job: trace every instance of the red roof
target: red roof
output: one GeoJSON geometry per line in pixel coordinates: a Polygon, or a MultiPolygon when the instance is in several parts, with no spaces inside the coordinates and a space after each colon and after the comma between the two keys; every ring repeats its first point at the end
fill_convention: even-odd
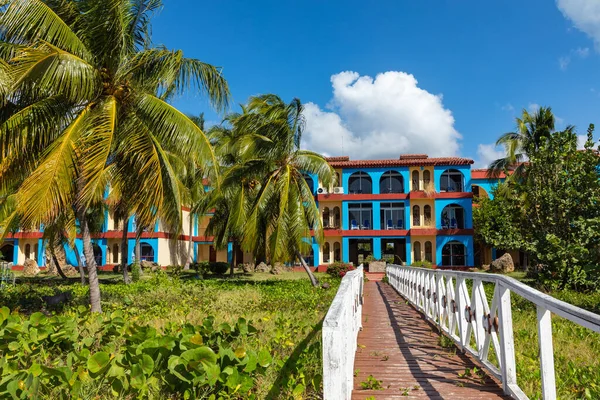
{"type": "Polygon", "coordinates": [[[503,172],[500,173],[499,176],[495,177],[489,177],[488,174],[488,169],[472,169],[471,172],[471,178],[474,179],[502,179],[506,178],[506,174],[503,172]]]}
{"type": "Polygon", "coordinates": [[[377,167],[389,167],[412,166],[435,166],[458,165],[470,165],[474,163],[472,159],[457,157],[450,157],[430,158],[426,155],[422,154],[414,154],[410,155],[401,155],[399,159],[371,160],[350,160],[349,157],[327,157],[326,159],[333,168],[354,168],[377,167]]]}

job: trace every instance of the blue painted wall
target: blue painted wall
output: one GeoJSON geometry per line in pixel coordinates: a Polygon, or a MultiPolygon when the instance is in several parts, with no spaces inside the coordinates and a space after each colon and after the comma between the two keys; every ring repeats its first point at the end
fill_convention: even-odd
{"type": "Polygon", "coordinates": [[[440,191],[441,176],[444,172],[444,171],[452,169],[460,171],[463,175],[464,191],[469,193],[471,190],[471,178],[470,165],[465,165],[461,166],[434,166],[434,177],[435,191],[439,193],[440,191]]]}
{"type": "Polygon", "coordinates": [[[367,203],[372,205],[372,230],[378,230],[382,229],[381,222],[381,203],[403,203],[405,208],[405,218],[404,223],[405,229],[408,229],[408,218],[410,217],[409,204],[409,200],[399,199],[401,200],[379,200],[373,201],[369,200],[359,201],[342,201],[342,230],[350,230],[349,204],[356,204],[367,203]]]}
{"type": "Polygon", "coordinates": [[[466,249],[466,254],[467,266],[474,266],[474,256],[473,237],[466,235],[456,235],[452,236],[436,236],[436,264],[441,267],[442,261],[442,250],[444,246],[448,243],[453,241],[457,241],[465,245],[466,249]]]}
{"type": "Polygon", "coordinates": [[[493,190],[499,183],[503,181],[503,179],[472,179],[471,184],[479,186],[485,190],[490,198],[491,199],[493,199],[493,190]]]}
{"type": "Polygon", "coordinates": [[[442,213],[444,208],[449,205],[452,204],[460,205],[464,209],[465,213],[465,229],[473,229],[472,203],[472,198],[463,198],[461,199],[436,199],[435,202],[436,224],[436,229],[442,229],[442,213]]]}
{"type": "Polygon", "coordinates": [[[372,181],[372,194],[380,194],[379,185],[381,177],[385,172],[392,171],[400,173],[403,179],[404,193],[408,193],[409,171],[409,167],[387,167],[385,168],[366,168],[362,169],[358,168],[350,168],[342,170],[342,185],[344,189],[344,193],[349,194],[349,177],[356,172],[360,172],[361,171],[367,173],[370,177],[372,181]]]}

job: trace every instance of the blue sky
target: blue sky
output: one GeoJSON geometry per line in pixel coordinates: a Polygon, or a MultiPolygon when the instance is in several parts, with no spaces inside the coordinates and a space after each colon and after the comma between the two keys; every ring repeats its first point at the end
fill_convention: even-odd
{"type": "MultiPolygon", "coordinates": [[[[544,105],[552,106],[561,126],[573,123],[583,135],[589,123],[599,123],[600,102],[600,0],[516,0],[494,1],[466,0],[415,1],[411,0],[346,1],[230,1],[204,2],[189,0],[167,1],[164,8],[154,19],[153,36],[155,43],[184,50],[185,54],[222,67],[233,94],[234,108],[250,96],[263,93],[276,93],[286,100],[298,96],[307,106],[307,129],[304,139],[305,146],[330,155],[348,154],[354,158],[396,158],[400,153],[413,152],[472,157],[481,166],[497,155],[491,145],[501,133],[514,129],[514,119],[521,109],[544,105]]],[[[187,113],[205,112],[209,121],[216,122],[220,119],[200,96],[176,99],[175,105],[187,113]]]]}

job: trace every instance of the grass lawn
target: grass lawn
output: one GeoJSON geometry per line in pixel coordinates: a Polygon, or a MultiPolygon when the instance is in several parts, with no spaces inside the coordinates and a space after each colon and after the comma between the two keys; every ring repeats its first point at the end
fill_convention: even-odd
{"type": "Polygon", "coordinates": [[[178,278],[164,273],[147,273],[141,281],[128,286],[121,283],[118,274],[101,273],[103,317],[90,316],[85,310],[88,304],[87,287],[80,285],[78,276],[66,284],[59,278],[18,278],[19,284],[0,293],[0,305],[10,308],[14,314],[10,317],[0,312],[0,341],[2,381],[0,385],[0,398],[10,392],[7,377],[23,386],[20,390],[37,390],[42,398],[62,398],[70,396],[85,398],[183,398],[185,389],[191,398],[207,398],[211,393],[224,398],[318,398],[322,390],[321,363],[321,322],[336,292],[340,280],[331,280],[324,273],[316,276],[332,285],[329,289],[313,288],[304,273],[287,272],[278,276],[259,273],[251,275],[236,274],[235,278],[209,276],[201,281],[192,273],[182,273],[178,278]],[[42,309],[41,295],[51,295],[56,290],[72,290],[74,299],[63,309],[54,311],[56,317],[44,317],[36,313],[42,309]],[[154,344],[157,339],[159,343],[170,341],[176,344],[170,351],[168,361],[159,362],[154,344]],[[192,361],[189,357],[213,357],[202,352],[205,347],[211,347],[208,351],[217,355],[216,368],[210,363],[192,361]],[[190,384],[173,386],[170,380],[180,376],[190,380],[190,384]],[[23,331],[14,336],[6,327],[11,321],[23,331]],[[79,372],[71,377],[60,377],[64,368],[79,372]],[[25,343],[29,349],[12,352],[25,343]],[[44,329],[52,332],[47,337],[40,334],[44,329]],[[143,356],[150,353],[153,364],[143,356]],[[143,378],[145,390],[138,383],[143,378]]]}

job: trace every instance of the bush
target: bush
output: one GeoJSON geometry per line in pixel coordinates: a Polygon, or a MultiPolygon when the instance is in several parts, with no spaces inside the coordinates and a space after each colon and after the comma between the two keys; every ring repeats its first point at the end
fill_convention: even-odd
{"type": "Polygon", "coordinates": [[[132,277],[131,277],[133,282],[137,282],[140,280],[141,274],[141,267],[139,263],[137,262],[133,262],[135,263],[131,265],[131,269],[132,277]]]}
{"type": "Polygon", "coordinates": [[[212,262],[210,263],[209,264],[209,269],[211,273],[221,275],[226,273],[229,269],[229,264],[225,262],[212,262]]]}
{"type": "Polygon", "coordinates": [[[335,262],[327,266],[327,271],[326,271],[330,276],[338,278],[342,278],[347,272],[355,269],[352,265],[344,263],[339,262],[335,262]]]}
{"type": "Polygon", "coordinates": [[[430,270],[433,266],[432,262],[424,260],[423,261],[419,261],[412,263],[412,266],[415,267],[426,268],[430,268],[430,270]]]}

